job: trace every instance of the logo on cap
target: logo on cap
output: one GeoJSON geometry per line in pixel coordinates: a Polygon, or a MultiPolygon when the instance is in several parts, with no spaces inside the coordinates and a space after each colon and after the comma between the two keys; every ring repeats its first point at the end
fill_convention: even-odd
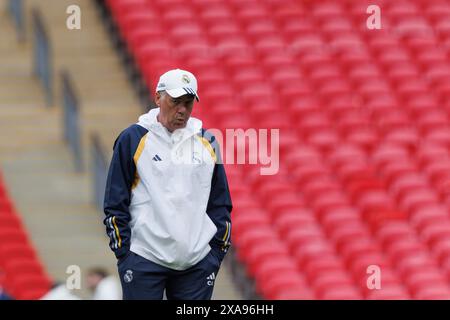
{"type": "Polygon", "coordinates": [[[182,76],[182,81],[187,84],[191,83],[190,82],[190,79],[188,75],[186,75],[186,74],[182,76]]]}

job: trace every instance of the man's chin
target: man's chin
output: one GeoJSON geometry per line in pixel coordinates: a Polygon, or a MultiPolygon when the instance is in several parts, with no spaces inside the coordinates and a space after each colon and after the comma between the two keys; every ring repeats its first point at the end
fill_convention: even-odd
{"type": "Polygon", "coordinates": [[[173,128],[175,129],[173,130],[185,128],[187,124],[187,122],[183,122],[185,121],[181,122],[178,122],[174,123],[173,128]]]}

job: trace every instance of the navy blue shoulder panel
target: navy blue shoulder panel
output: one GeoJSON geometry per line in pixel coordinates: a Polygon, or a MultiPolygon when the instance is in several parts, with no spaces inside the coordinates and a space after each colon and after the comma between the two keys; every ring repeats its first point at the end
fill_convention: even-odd
{"type": "Polygon", "coordinates": [[[106,216],[103,222],[106,227],[106,232],[110,239],[110,247],[118,258],[123,256],[129,251],[131,232],[129,225],[130,218],[129,207],[131,200],[131,192],[132,186],[136,173],[136,167],[133,158],[141,139],[149,131],[138,124],[133,124],[122,132],[115,141],[113,149],[113,154],[109,169],[106,185],[104,203],[104,212],[106,216]]]}
{"type": "Polygon", "coordinates": [[[210,132],[205,129],[202,128],[200,136],[206,139],[210,144],[214,151],[217,158],[217,162],[221,164],[223,163],[222,160],[220,149],[220,146],[214,135],[210,132]]]}

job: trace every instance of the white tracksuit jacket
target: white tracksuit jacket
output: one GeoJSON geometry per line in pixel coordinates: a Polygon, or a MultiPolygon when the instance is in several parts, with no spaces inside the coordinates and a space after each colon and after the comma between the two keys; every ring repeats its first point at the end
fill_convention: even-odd
{"type": "Polygon", "coordinates": [[[138,123],[131,126],[122,132],[116,140],[105,192],[104,210],[106,215],[104,222],[110,241],[110,246],[118,258],[124,257],[129,250],[157,264],[176,270],[184,270],[194,265],[204,258],[212,248],[221,254],[222,259],[230,245],[232,204],[226,177],[216,139],[202,128],[202,122],[192,117],[188,120],[186,128],[176,130],[170,135],[156,118],[160,108],[156,108],[141,116],[138,123]]]}

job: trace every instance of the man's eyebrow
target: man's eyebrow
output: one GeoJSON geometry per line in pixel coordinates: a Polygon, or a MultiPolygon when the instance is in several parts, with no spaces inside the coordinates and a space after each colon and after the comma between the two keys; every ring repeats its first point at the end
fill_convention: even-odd
{"type": "Polygon", "coordinates": [[[195,97],[192,95],[192,96],[190,95],[186,97],[180,97],[176,99],[179,101],[190,101],[194,100],[195,97]]]}

